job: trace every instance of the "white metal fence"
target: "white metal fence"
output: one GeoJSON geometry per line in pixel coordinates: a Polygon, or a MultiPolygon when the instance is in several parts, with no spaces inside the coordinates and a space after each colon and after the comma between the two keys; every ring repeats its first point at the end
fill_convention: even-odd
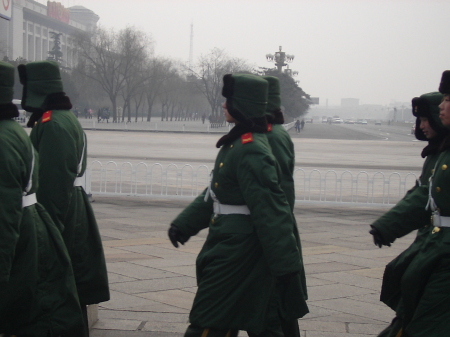
{"type": "MultiPolygon", "coordinates": [[[[220,123],[211,123],[208,121],[202,122],[198,120],[192,121],[191,120],[185,121],[159,121],[155,119],[151,122],[142,121],[134,122],[126,122],[113,123],[104,121],[100,122],[96,119],[79,119],[80,124],[82,125],[83,129],[100,130],[129,131],[152,131],[156,132],[160,131],[179,132],[191,132],[214,133],[227,133],[235,125],[226,122],[220,123]]],[[[282,125],[288,130],[293,127],[294,122],[286,124],[282,125]]]]}
{"type": "MultiPolygon", "coordinates": [[[[96,160],[89,165],[85,176],[85,188],[87,192],[96,195],[124,195],[148,197],[195,197],[206,187],[209,181],[210,168],[206,165],[195,166],[187,164],[182,165],[170,164],[164,166],[159,163],[149,164],[141,162],[135,165],[129,162],[117,163],[113,161],[101,162],[96,160]]],[[[296,200],[338,203],[346,202],[364,204],[394,204],[403,197],[407,190],[413,186],[417,178],[417,173],[403,173],[393,172],[389,173],[360,171],[355,173],[348,170],[341,171],[297,168],[294,173],[296,193],[296,200]]]]}

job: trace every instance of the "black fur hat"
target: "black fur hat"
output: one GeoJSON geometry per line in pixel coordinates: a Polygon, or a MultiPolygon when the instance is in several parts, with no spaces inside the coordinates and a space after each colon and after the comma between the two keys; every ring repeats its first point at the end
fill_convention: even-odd
{"type": "Polygon", "coordinates": [[[441,80],[439,87],[439,92],[443,94],[450,94],[450,70],[445,70],[442,75],[441,80]]]}
{"type": "Polygon", "coordinates": [[[443,126],[441,121],[439,117],[439,104],[441,103],[443,96],[440,92],[431,92],[412,99],[412,113],[416,118],[416,122],[415,135],[418,140],[428,140],[420,128],[420,117],[427,118],[432,129],[439,134],[445,134],[450,130],[443,126]]]}

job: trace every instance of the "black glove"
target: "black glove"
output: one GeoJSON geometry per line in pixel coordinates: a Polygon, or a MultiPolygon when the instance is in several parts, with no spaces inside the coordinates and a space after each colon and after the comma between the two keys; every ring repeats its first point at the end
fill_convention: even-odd
{"type": "Polygon", "coordinates": [[[188,241],[189,237],[185,236],[178,228],[176,225],[172,224],[171,223],[169,230],[168,229],[168,234],[169,238],[172,243],[174,247],[178,248],[178,242],[184,245],[184,243],[188,241]]]}
{"type": "Polygon", "coordinates": [[[374,227],[372,227],[372,228],[369,232],[373,237],[374,244],[380,248],[382,248],[383,245],[389,246],[390,248],[391,244],[390,243],[385,241],[383,238],[382,234],[374,227]]]}

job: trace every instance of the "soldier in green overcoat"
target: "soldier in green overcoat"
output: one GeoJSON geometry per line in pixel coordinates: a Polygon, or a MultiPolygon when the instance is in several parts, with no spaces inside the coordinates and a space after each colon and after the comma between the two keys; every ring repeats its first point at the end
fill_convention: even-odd
{"type": "Polygon", "coordinates": [[[443,139],[450,134],[450,130],[443,125],[439,117],[439,105],[442,101],[443,95],[438,92],[431,92],[412,99],[412,106],[413,114],[416,118],[415,136],[419,140],[429,142],[423,149],[421,155],[425,160],[423,165],[421,174],[414,187],[408,191],[404,198],[395,206],[372,224],[371,225],[372,230],[370,231],[373,236],[375,244],[379,246],[392,244],[398,238],[402,237],[414,230],[424,227],[423,218],[415,216],[415,210],[424,200],[428,200],[428,193],[427,188],[429,179],[438,157],[443,139]]]}
{"type": "MultiPolygon", "coordinates": [[[[273,154],[279,164],[281,172],[281,181],[280,186],[285,194],[292,211],[293,211],[295,203],[295,188],[293,174],[294,174],[295,158],[294,145],[290,136],[283,126],[284,118],[281,108],[280,86],[279,79],[273,76],[265,76],[263,77],[268,83],[268,94],[266,112],[266,117],[268,125],[268,131],[266,135],[273,154]]],[[[284,285],[284,292],[285,298],[281,299],[284,303],[283,310],[280,314],[282,318],[282,328],[285,336],[300,336],[300,333],[296,317],[291,317],[290,303],[294,301],[294,306],[298,305],[297,302],[304,303],[306,308],[307,293],[305,272],[303,268],[289,283],[284,285]],[[298,293],[300,292],[290,290],[291,287],[296,288],[300,287],[302,290],[302,296],[297,298],[290,296],[293,292],[298,293]]],[[[300,257],[303,261],[301,254],[301,243],[297,225],[293,234],[295,234],[299,251],[300,257]]]]}
{"type": "MultiPolygon", "coordinates": [[[[439,155],[432,170],[428,185],[416,188],[410,195],[416,194],[414,216],[418,218],[414,223],[423,223],[422,228],[413,244],[386,268],[383,283],[381,300],[396,311],[396,318],[388,328],[381,332],[379,336],[408,337],[434,337],[450,335],[450,281],[450,186],[447,167],[450,163],[450,137],[448,134],[438,147],[439,155]]],[[[439,91],[444,94],[444,99],[439,106],[440,111],[439,115],[443,125],[450,130],[450,83],[450,71],[448,77],[443,76],[439,91]]]]}
{"type": "Polygon", "coordinates": [[[76,290],[74,277],[70,261],[62,236],[46,211],[41,204],[36,202],[35,192],[38,186],[38,156],[24,130],[13,118],[19,115],[17,108],[12,102],[15,69],[12,65],[0,61],[0,234],[0,334],[13,335],[20,337],[46,337],[57,336],[68,331],[80,331],[82,327],[82,316],[76,290]]]}
{"type": "Polygon", "coordinates": [[[381,296],[381,300],[396,311],[396,316],[390,325],[379,336],[396,336],[403,325],[404,310],[401,298],[401,279],[405,270],[420,248],[428,230],[429,221],[423,205],[428,199],[428,182],[440,153],[440,147],[444,138],[450,134],[450,130],[443,125],[439,117],[439,106],[444,96],[438,92],[432,92],[413,99],[412,104],[413,114],[416,118],[416,124],[415,135],[418,140],[427,140],[428,144],[422,151],[422,156],[425,160],[420,177],[415,185],[398,204],[372,224],[370,232],[373,236],[374,241],[380,248],[384,245],[390,245],[394,240],[403,236],[418,228],[417,237],[410,247],[387,265],[384,274],[381,296]]]}
{"type": "Polygon", "coordinates": [[[90,203],[81,183],[86,169],[87,147],[87,139],[77,119],[70,110],[72,106],[70,100],[64,93],[58,65],[54,62],[45,61],[27,63],[18,67],[20,80],[23,85],[22,107],[27,111],[32,112],[28,125],[33,128],[30,135],[31,140],[39,155],[39,172],[40,186],[37,192],[37,197],[47,210],[61,232],[71,259],[80,303],[83,311],[86,330],[84,334],[88,335],[86,306],[109,300],[109,290],[106,266],[102,244],[96,220],[90,203]]]}
{"type": "MultiPolygon", "coordinates": [[[[290,207],[284,192],[280,187],[280,172],[265,135],[267,128],[265,113],[268,83],[260,77],[244,74],[224,75],[224,83],[222,94],[226,99],[224,110],[227,121],[236,123],[235,127],[215,145],[220,148],[211,177],[211,185],[191,203],[173,222],[169,230],[169,237],[176,248],[179,242],[183,244],[202,229],[209,228],[208,236],[196,262],[198,290],[190,313],[190,324],[184,336],[236,336],[238,330],[245,330],[251,336],[282,336],[280,312],[280,289],[303,269],[295,234],[295,224],[290,207]]],[[[299,301],[297,306],[289,308],[293,317],[299,318],[308,312],[304,302],[299,301]]],[[[303,294],[299,286],[291,296],[301,298],[303,294]]]]}

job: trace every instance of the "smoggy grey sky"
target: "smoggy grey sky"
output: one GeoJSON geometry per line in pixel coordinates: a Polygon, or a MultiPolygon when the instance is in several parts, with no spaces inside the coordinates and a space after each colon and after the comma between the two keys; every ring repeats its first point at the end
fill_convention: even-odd
{"type": "Polygon", "coordinates": [[[450,1],[444,0],[240,0],[60,0],[64,6],[82,5],[92,10],[100,16],[99,24],[105,27],[125,28],[128,24],[149,33],[156,42],[155,54],[187,62],[189,58],[190,36],[190,24],[194,25],[194,39],[193,48],[194,60],[216,47],[223,49],[231,56],[245,59],[256,66],[271,67],[264,56],[268,53],[275,53],[280,45],[286,53],[296,55],[289,67],[299,72],[297,79],[306,93],[320,98],[320,104],[339,105],[341,98],[360,98],[360,104],[388,104],[394,102],[410,102],[411,98],[437,89],[442,71],[450,68],[450,46],[447,41],[450,28],[450,1]]]}

